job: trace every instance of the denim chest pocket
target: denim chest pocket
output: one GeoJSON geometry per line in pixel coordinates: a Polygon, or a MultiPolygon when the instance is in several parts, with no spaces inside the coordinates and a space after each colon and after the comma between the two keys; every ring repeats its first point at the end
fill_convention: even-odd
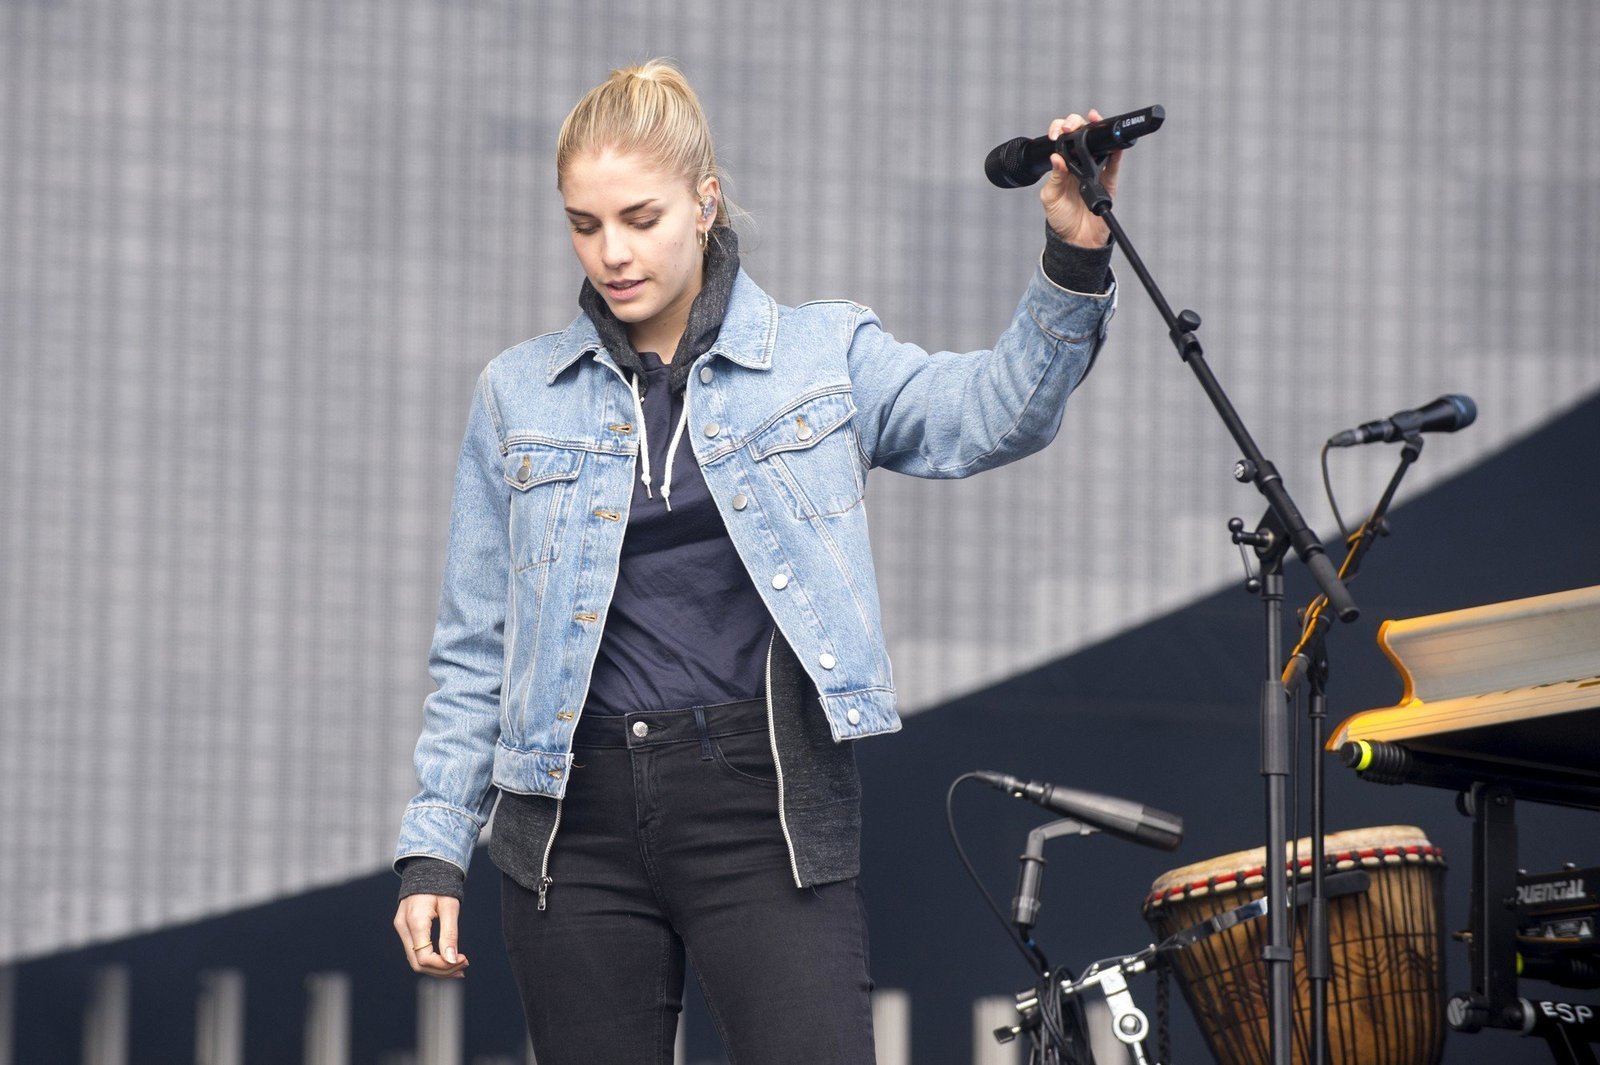
{"type": "Polygon", "coordinates": [[[754,436],[750,444],[750,456],[765,473],[796,518],[805,519],[828,517],[845,513],[860,504],[865,489],[852,420],[855,409],[848,391],[812,397],[784,412],[754,436]]]}
{"type": "Polygon", "coordinates": [[[518,571],[557,559],[585,455],[584,451],[537,444],[516,444],[504,458],[504,479],[511,489],[508,537],[513,568],[518,571]]]}

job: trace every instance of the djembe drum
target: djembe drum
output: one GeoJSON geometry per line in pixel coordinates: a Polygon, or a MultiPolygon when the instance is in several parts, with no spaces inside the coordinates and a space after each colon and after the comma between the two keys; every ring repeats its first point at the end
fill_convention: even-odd
{"type": "MultiPolygon", "coordinates": [[[[1442,935],[1439,923],[1444,858],[1418,828],[1390,826],[1331,833],[1325,837],[1325,872],[1365,869],[1371,879],[1369,889],[1329,900],[1330,979],[1328,1000],[1328,1050],[1334,1065],[1429,1065],[1440,1060],[1444,1032],[1442,935]]],[[[1171,957],[1182,991],[1219,1065],[1257,1065],[1270,1059],[1268,975],[1261,954],[1267,940],[1267,920],[1257,918],[1201,939],[1171,957]]],[[[1265,894],[1263,847],[1176,869],[1156,880],[1144,904],[1144,916],[1160,940],[1265,894]]],[[[1301,906],[1295,913],[1294,1060],[1303,1063],[1310,1058],[1310,990],[1306,965],[1309,910],[1301,906]]],[[[1311,878],[1310,839],[1298,842],[1296,881],[1311,878]]]]}

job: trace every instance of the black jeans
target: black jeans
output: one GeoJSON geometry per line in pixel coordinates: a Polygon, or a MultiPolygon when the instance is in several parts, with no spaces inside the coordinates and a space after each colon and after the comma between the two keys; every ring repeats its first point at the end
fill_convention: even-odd
{"type": "Polygon", "coordinates": [[[732,1065],[872,1065],[873,1049],[864,905],[856,880],[796,889],[779,818],[776,779],[763,702],[748,702],[715,707],[581,719],[574,746],[575,759],[551,856],[547,910],[537,910],[537,894],[502,877],[502,927],[539,1065],[671,1065],[688,953],[732,1065]]]}

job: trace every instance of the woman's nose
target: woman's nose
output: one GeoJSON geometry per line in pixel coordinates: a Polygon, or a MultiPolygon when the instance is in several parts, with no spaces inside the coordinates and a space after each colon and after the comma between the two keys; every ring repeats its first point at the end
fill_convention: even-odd
{"type": "Polygon", "coordinates": [[[609,268],[615,269],[631,261],[631,252],[624,234],[618,229],[607,226],[603,232],[601,253],[604,264],[609,268]]]}

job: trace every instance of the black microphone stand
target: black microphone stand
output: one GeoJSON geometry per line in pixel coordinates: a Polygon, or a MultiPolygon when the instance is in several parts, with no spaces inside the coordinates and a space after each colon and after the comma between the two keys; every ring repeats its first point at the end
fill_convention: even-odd
{"type": "Polygon", "coordinates": [[[1285,876],[1289,763],[1289,717],[1279,669],[1282,589],[1281,560],[1291,548],[1306,565],[1341,621],[1353,621],[1359,610],[1338,577],[1323,548],[1290,497],[1276,468],[1265,458],[1210,369],[1195,333],[1201,318],[1192,309],[1174,313],[1114,215],[1111,198],[1099,179],[1100,165],[1093,157],[1081,136],[1068,136],[1062,157],[1079,183],[1080,194],[1088,210],[1106,221],[1115,244],[1120,247],[1166,324],[1179,357],[1189,366],[1243,454],[1233,470],[1236,480],[1253,484],[1268,502],[1268,514],[1249,539],[1263,563],[1262,596],[1266,606],[1266,680],[1262,689],[1262,775],[1265,781],[1267,816],[1265,860],[1269,926],[1268,944],[1262,953],[1269,975],[1269,1012],[1272,1065],[1292,1065],[1293,952],[1287,884],[1285,876]]]}
{"type": "MultiPolygon", "coordinates": [[[[1325,804],[1324,757],[1327,685],[1329,670],[1326,635],[1330,626],[1326,612],[1327,600],[1319,596],[1309,605],[1304,617],[1302,635],[1282,672],[1284,694],[1292,700],[1303,679],[1309,686],[1308,715],[1311,724],[1312,822],[1310,833],[1312,874],[1308,937],[1308,974],[1311,991],[1311,1062],[1320,1065],[1327,1060],[1327,1007],[1331,970],[1324,860],[1325,804]]],[[[1419,432],[1405,434],[1399,463],[1374,510],[1349,541],[1348,551],[1337,575],[1345,583],[1356,577],[1363,559],[1380,535],[1388,535],[1385,517],[1402,478],[1421,453],[1423,442],[1419,432]]]]}

